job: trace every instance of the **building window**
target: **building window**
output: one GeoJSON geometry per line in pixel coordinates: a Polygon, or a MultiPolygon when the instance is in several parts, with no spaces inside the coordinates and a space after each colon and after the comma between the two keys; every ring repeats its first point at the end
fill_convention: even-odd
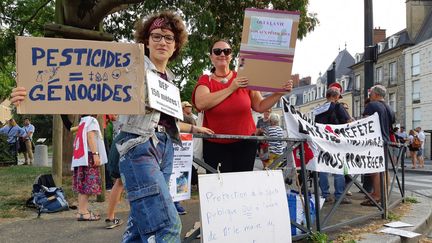
{"type": "Polygon", "coordinates": [[[382,83],[383,77],[383,72],[382,67],[378,67],[376,68],[375,79],[375,83],[382,83]]]}
{"type": "Polygon", "coordinates": [[[396,93],[390,93],[389,96],[389,105],[395,113],[396,111],[397,113],[396,106],[396,93]]]}
{"type": "Polygon", "coordinates": [[[378,53],[380,53],[384,50],[386,43],[387,42],[379,42],[378,45],[378,53]]]}
{"type": "Polygon", "coordinates": [[[303,104],[307,103],[308,101],[308,97],[307,93],[304,93],[303,96],[303,104]]]}
{"type": "Polygon", "coordinates": [[[296,105],[296,96],[294,95],[295,96],[291,96],[290,99],[290,104],[294,106],[296,105]]]}
{"type": "Polygon", "coordinates": [[[412,54],[412,76],[415,76],[420,74],[420,56],[419,52],[415,52],[417,53],[412,54]]]}
{"type": "Polygon", "coordinates": [[[360,75],[356,75],[355,78],[355,87],[354,87],[356,91],[360,91],[360,87],[361,77],[360,75]]]}
{"type": "Polygon", "coordinates": [[[421,126],[421,109],[419,108],[413,108],[413,128],[415,128],[421,126]]]}
{"type": "Polygon", "coordinates": [[[413,103],[420,103],[420,81],[418,80],[416,80],[412,82],[412,97],[413,103]]]}
{"type": "Polygon", "coordinates": [[[390,36],[389,43],[389,49],[390,49],[396,46],[397,42],[398,42],[399,36],[392,36],[391,38],[390,36]]]}
{"type": "Polygon", "coordinates": [[[390,84],[396,84],[397,82],[397,67],[396,62],[393,62],[389,64],[389,78],[390,84]]]}

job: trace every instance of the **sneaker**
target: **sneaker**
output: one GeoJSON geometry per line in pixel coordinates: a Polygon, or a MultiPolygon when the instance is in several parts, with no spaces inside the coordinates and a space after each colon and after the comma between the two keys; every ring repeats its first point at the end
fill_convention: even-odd
{"type": "Polygon", "coordinates": [[[113,220],[107,219],[105,221],[106,225],[106,229],[112,229],[123,224],[124,222],[124,221],[118,218],[114,218],[113,220]]]}
{"type": "Polygon", "coordinates": [[[345,194],[348,196],[352,196],[353,195],[352,192],[349,191],[345,194]]]}
{"type": "Polygon", "coordinates": [[[352,204],[352,201],[348,198],[343,198],[341,202],[339,203],[342,204],[352,204]]]}
{"type": "Polygon", "coordinates": [[[187,214],[187,211],[181,206],[179,202],[174,202],[174,204],[176,208],[179,215],[183,215],[187,214]]]}

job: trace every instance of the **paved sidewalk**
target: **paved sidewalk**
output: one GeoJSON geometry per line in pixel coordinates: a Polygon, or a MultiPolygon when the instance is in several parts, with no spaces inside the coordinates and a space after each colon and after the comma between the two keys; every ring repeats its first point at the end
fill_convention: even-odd
{"type": "MultiPolygon", "coordinates": [[[[86,242],[120,242],[125,225],[109,230],[104,228],[105,211],[107,203],[101,203],[91,202],[92,209],[102,214],[102,220],[95,222],[79,222],[75,220],[75,214],[76,210],[52,214],[43,214],[40,218],[36,218],[36,212],[34,218],[20,219],[5,223],[0,223],[0,242],[4,243],[15,242],[63,242],[67,243],[86,242]]],[[[409,229],[422,233],[430,226],[426,223],[431,220],[432,210],[432,204],[429,198],[418,197],[420,202],[419,204],[414,204],[411,210],[400,220],[416,225],[409,229]]],[[[351,198],[354,204],[346,205],[342,205],[337,209],[337,213],[330,221],[330,225],[342,220],[347,220],[373,212],[378,211],[373,207],[364,207],[359,205],[365,195],[357,192],[357,188],[352,188],[353,194],[351,198]]],[[[182,204],[189,213],[181,217],[183,225],[182,236],[188,231],[193,228],[193,224],[199,220],[199,202],[196,198],[182,202],[182,204]]],[[[369,234],[364,236],[363,242],[401,242],[401,238],[382,234],[369,234]]],[[[418,169],[412,170],[407,167],[407,171],[418,173],[428,173],[432,174],[432,162],[428,159],[423,170],[418,169]]],[[[127,219],[128,209],[127,202],[124,200],[119,206],[119,211],[118,216],[125,220],[127,219]]],[[[332,205],[325,205],[322,211],[325,213],[330,210],[332,205]]],[[[256,169],[261,168],[260,161],[256,160],[256,169]]],[[[365,223],[356,223],[357,227],[361,227],[365,223]]],[[[410,167],[410,162],[407,158],[406,163],[410,167]]],[[[330,231],[329,236],[336,237],[330,231]]],[[[193,242],[199,242],[198,239],[193,242]]]]}

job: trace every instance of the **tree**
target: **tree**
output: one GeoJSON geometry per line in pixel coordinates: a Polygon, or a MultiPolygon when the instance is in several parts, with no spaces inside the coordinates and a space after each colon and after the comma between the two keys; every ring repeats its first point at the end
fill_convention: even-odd
{"type": "MultiPolygon", "coordinates": [[[[285,10],[298,10],[302,15],[297,38],[301,39],[319,23],[316,15],[307,11],[308,0],[262,0],[234,1],[224,0],[220,1],[200,0],[191,1],[173,0],[162,1],[144,0],[62,0],[62,9],[64,25],[76,27],[88,30],[99,30],[102,22],[103,28],[109,33],[113,34],[115,40],[132,40],[133,26],[138,19],[151,13],[166,9],[176,10],[182,15],[190,31],[189,44],[185,49],[182,56],[170,65],[178,77],[176,84],[182,89],[182,99],[189,100],[192,89],[202,72],[210,67],[210,62],[207,56],[209,46],[214,36],[231,41],[234,51],[238,51],[243,20],[244,9],[252,7],[257,8],[271,8],[285,10]]],[[[53,0],[7,0],[0,3],[0,35],[3,39],[0,43],[0,77],[2,81],[0,87],[7,87],[0,90],[0,101],[7,97],[14,79],[13,71],[15,54],[14,35],[23,35],[42,36],[44,32],[43,25],[54,21],[54,9],[55,5],[53,0]]],[[[75,38],[71,33],[70,38],[75,38]]]]}

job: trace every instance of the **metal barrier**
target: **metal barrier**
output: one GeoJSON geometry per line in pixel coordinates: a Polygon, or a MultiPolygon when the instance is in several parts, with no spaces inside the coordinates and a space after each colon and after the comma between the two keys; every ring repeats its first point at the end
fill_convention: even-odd
{"type": "MultiPolygon", "coordinates": [[[[327,214],[321,222],[321,211],[319,206],[315,208],[315,225],[312,225],[312,221],[310,215],[310,203],[304,203],[304,208],[306,225],[300,225],[291,218],[291,224],[302,231],[304,233],[291,237],[294,241],[306,238],[315,231],[322,232],[327,232],[343,226],[348,225],[381,215],[382,218],[388,218],[388,209],[394,207],[405,199],[405,194],[404,159],[407,147],[401,143],[385,143],[384,149],[385,155],[385,172],[380,172],[381,199],[381,203],[376,202],[357,180],[359,175],[349,176],[352,180],[347,184],[341,197],[337,200],[328,214],[327,214]],[[365,215],[332,225],[327,225],[329,221],[336,212],[342,201],[353,184],[357,186],[374,204],[378,208],[378,212],[367,215],[365,215]],[[390,204],[388,200],[393,192],[393,186],[396,181],[401,197],[390,204]],[[393,176],[390,185],[390,190],[387,192],[389,177],[389,162],[393,176]],[[397,156],[393,156],[389,148],[396,148],[398,152],[397,156]],[[399,172],[401,172],[401,181],[399,178],[399,172]],[[401,171],[399,170],[400,165],[401,171]]],[[[309,202],[309,191],[307,173],[304,155],[304,145],[305,139],[279,138],[259,136],[216,135],[194,134],[194,137],[209,139],[228,139],[245,140],[268,141],[287,141],[287,148],[284,154],[274,161],[268,168],[271,169],[281,169],[288,166],[294,166],[288,162],[292,152],[296,147],[300,146],[299,155],[301,163],[300,173],[302,182],[301,185],[301,194],[305,202],[309,202]]],[[[312,186],[315,202],[319,205],[320,195],[319,197],[318,172],[312,172],[312,186]]],[[[198,158],[194,157],[193,161],[207,170],[207,173],[217,173],[217,170],[198,158]]],[[[200,233],[200,229],[198,228],[182,241],[186,243],[192,242],[200,233]]]]}

